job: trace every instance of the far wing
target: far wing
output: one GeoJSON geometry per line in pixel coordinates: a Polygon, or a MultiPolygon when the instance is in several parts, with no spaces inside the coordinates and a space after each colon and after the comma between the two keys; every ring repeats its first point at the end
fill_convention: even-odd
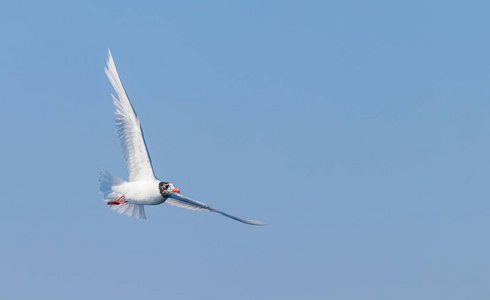
{"type": "Polygon", "coordinates": [[[129,173],[129,181],[134,181],[155,178],[151,163],[150,157],[148,153],[140,122],[131,104],[120,79],[111,54],[109,49],[108,53],[107,66],[105,72],[117,94],[117,99],[113,94],[112,96],[115,109],[115,118],[118,137],[127,166],[129,173]]]}
{"type": "Polygon", "coordinates": [[[260,221],[248,220],[236,217],[215,209],[201,202],[197,201],[191,199],[176,193],[171,193],[165,202],[175,206],[193,210],[202,210],[209,211],[221,214],[225,216],[238,221],[244,223],[252,225],[264,225],[266,224],[260,221]]]}

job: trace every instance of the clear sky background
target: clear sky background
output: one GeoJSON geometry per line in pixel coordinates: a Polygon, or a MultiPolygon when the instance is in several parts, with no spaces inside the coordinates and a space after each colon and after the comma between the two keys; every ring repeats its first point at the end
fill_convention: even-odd
{"type": "Polygon", "coordinates": [[[489,4],[477,1],[93,1],[0,1],[0,125],[2,129],[0,187],[2,198],[0,225],[0,299],[178,299],[490,299],[490,33],[489,4]],[[266,227],[248,226],[216,214],[190,211],[167,205],[146,208],[148,221],[135,220],[109,210],[99,196],[97,176],[102,167],[126,179],[127,172],[116,136],[111,99],[112,88],[103,71],[109,46],[125,86],[142,123],[156,174],[162,180],[173,182],[185,195],[238,216],[268,222],[266,227]]]}

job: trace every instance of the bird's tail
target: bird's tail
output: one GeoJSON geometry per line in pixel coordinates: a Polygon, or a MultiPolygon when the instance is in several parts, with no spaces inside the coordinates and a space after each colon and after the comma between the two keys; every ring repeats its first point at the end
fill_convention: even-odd
{"type": "MultiPolygon", "coordinates": [[[[124,195],[122,195],[116,192],[113,188],[122,184],[126,182],[125,181],[110,173],[109,171],[102,169],[99,176],[99,187],[100,191],[104,196],[104,201],[107,202],[113,201],[124,195]]],[[[120,213],[124,213],[131,217],[134,217],[140,219],[146,219],[146,217],[143,205],[135,204],[127,202],[122,204],[114,205],[110,205],[111,209],[120,213]]]]}

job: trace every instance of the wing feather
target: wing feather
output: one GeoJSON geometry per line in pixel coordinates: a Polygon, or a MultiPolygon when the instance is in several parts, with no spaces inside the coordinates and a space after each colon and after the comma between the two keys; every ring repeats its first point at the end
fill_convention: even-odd
{"type": "Polygon", "coordinates": [[[265,223],[258,221],[250,220],[239,218],[218,210],[211,207],[203,203],[175,193],[169,195],[169,196],[165,202],[172,205],[188,209],[195,210],[203,210],[218,213],[223,215],[227,217],[238,221],[244,223],[252,225],[265,225],[265,223]]]}
{"type": "Polygon", "coordinates": [[[115,108],[115,118],[118,137],[127,166],[129,173],[129,181],[135,181],[155,178],[151,162],[150,156],[149,156],[140,122],[133,108],[124,88],[119,76],[110,51],[108,50],[107,66],[105,72],[118,96],[111,95],[113,99],[113,104],[115,108]]]}

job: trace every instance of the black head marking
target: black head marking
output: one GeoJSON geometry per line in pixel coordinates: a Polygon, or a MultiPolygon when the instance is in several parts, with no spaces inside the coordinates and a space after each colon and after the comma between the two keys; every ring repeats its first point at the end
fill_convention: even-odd
{"type": "Polygon", "coordinates": [[[166,194],[169,192],[167,191],[170,185],[168,182],[160,182],[159,185],[159,189],[161,194],[166,194]]]}

